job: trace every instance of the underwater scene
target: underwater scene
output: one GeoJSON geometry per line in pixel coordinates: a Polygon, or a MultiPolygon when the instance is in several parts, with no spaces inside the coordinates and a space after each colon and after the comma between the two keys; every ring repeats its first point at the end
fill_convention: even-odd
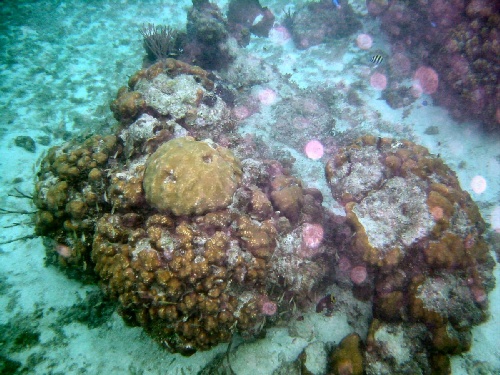
{"type": "Polygon", "coordinates": [[[0,374],[344,375],[500,374],[500,292],[498,287],[500,250],[500,5],[497,0],[285,0],[79,1],[2,1],[0,8],[0,148],[0,374]]]}

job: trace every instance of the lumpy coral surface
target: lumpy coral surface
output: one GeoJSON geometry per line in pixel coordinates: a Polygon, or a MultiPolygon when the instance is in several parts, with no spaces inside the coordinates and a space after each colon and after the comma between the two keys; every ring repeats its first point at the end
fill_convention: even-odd
{"type": "Polygon", "coordinates": [[[144,188],[147,202],[154,207],[162,211],[169,211],[176,215],[201,214],[228,206],[240,181],[242,172],[238,161],[229,150],[222,147],[213,146],[208,143],[195,140],[189,137],[172,140],[164,144],[148,159],[144,177],[144,188]]]}
{"type": "Polygon", "coordinates": [[[334,196],[345,205],[346,219],[353,231],[352,241],[347,251],[341,253],[351,264],[364,271],[361,283],[351,271],[351,280],[359,286],[359,295],[372,299],[374,320],[371,329],[375,336],[368,338],[367,374],[380,373],[379,348],[386,347],[384,335],[388,323],[400,322],[399,340],[407,344],[398,344],[399,348],[412,342],[421,342],[417,346],[427,345],[430,357],[423,361],[411,353],[411,360],[394,365],[390,373],[414,373],[414,368],[431,368],[439,374],[449,370],[448,353],[458,354],[469,349],[471,341],[470,328],[486,319],[487,293],[493,286],[491,275],[493,263],[483,236],[485,225],[468,193],[462,190],[454,173],[437,157],[430,154],[427,149],[412,142],[366,136],[339,150],[338,154],[327,162],[326,174],[334,196]],[[367,287],[366,280],[373,276],[373,285],[367,287]],[[445,362],[441,368],[435,363],[438,359],[445,362]],[[416,338],[404,338],[414,331],[416,338]]]}
{"type": "Polygon", "coordinates": [[[487,319],[488,293],[493,288],[492,261],[483,235],[486,227],[473,200],[460,187],[454,172],[425,148],[408,141],[366,136],[338,149],[326,165],[326,177],[334,198],[345,207],[345,216],[332,213],[324,205],[321,191],[307,186],[279,161],[247,145],[246,140],[232,131],[231,113],[205,70],[168,58],[136,73],[111,106],[121,126],[109,137],[95,136],[53,148],[41,162],[34,198],[37,208],[36,233],[53,239],[59,263],[72,275],[91,276],[118,304],[119,313],[128,324],[140,326],[166,349],[186,355],[229,341],[234,333],[248,340],[259,336],[268,326],[302,320],[314,310],[329,317],[341,308],[331,288],[341,289],[351,304],[369,300],[367,315],[359,319],[357,311],[351,318],[367,330],[366,348],[357,335],[349,335],[331,356],[332,373],[402,374],[411,373],[448,373],[450,355],[466,352],[472,343],[471,328],[487,319]],[[173,85],[184,92],[156,90],[158,82],[173,85]],[[397,362],[402,347],[408,358],[397,362]],[[165,111],[156,105],[161,98],[165,111]]]}

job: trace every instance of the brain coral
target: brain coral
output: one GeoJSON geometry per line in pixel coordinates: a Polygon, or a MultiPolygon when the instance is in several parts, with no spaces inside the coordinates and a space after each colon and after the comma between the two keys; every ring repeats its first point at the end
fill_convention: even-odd
{"type": "Polygon", "coordinates": [[[242,172],[238,161],[229,149],[211,145],[207,142],[197,141],[190,137],[184,137],[171,140],[158,148],[147,161],[143,184],[147,202],[158,210],[171,212],[176,215],[200,214],[227,207],[231,202],[234,193],[240,183],[242,172]]]}

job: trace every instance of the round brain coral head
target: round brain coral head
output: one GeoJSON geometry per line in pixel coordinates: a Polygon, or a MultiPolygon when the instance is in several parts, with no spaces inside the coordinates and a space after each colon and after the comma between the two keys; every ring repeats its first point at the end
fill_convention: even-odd
{"type": "Polygon", "coordinates": [[[147,202],[152,206],[161,211],[167,211],[179,216],[194,214],[198,215],[227,207],[231,203],[233,194],[240,182],[242,173],[239,162],[230,150],[202,141],[197,141],[190,137],[184,137],[171,140],[162,145],[151,155],[146,164],[143,185],[147,202]]]}

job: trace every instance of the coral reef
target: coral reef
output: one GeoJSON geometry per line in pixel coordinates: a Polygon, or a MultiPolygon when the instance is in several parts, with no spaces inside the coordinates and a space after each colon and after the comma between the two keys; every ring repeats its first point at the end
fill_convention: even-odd
{"type": "MultiPolygon", "coordinates": [[[[234,128],[235,122],[231,115],[231,111],[229,106],[220,95],[223,91],[221,87],[212,80],[212,75],[199,67],[190,65],[174,59],[168,58],[158,62],[146,69],[140,70],[130,77],[128,87],[122,87],[118,92],[117,97],[111,104],[111,109],[116,119],[125,125],[129,125],[142,115],[146,114],[158,119],[152,131],[166,130],[173,132],[179,131],[183,134],[188,134],[200,139],[210,138],[216,140],[223,134],[227,134],[234,128]]],[[[128,148],[132,151],[132,147],[128,148]]]]}
{"type": "MultiPolygon", "coordinates": [[[[276,161],[244,157],[240,163],[230,150],[209,141],[199,141],[190,137],[174,137],[174,132],[164,128],[162,115],[152,111],[157,117],[145,113],[127,127],[124,121],[115,135],[91,137],[82,142],[73,141],[51,150],[41,162],[34,200],[37,206],[36,233],[54,240],[47,253],[72,275],[96,275],[106,294],[119,301],[120,312],[127,323],[140,326],[169,350],[188,355],[229,340],[234,332],[251,339],[267,325],[296,315],[298,311],[316,306],[317,313],[334,314],[335,297],[324,289],[334,279],[361,300],[373,300],[373,321],[365,355],[367,373],[377,373],[390,346],[384,342],[395,335],[408,347],[413,339],[420,354],[409,361],[395,358],[389,370],[399,374],[414,368],[447,370],[450,356],[470,349],[472,327],[486,320],[487,294],[493,285],[491,273],[493,263],[483,236],[485,225],[469,195],[461,190],[453,172],[424,148],[409,142],[366,136],[339,151],[326,165],[326,174],[334,196],[345,205],[347,214],[344,219],[324,210],[320,191],[305,186],[276,161]],[[315,302],[310,295],[326,296],[315,302]]],[[[355,343],[341,344],[332,356],[333,372],[359,371],[359,337],[355,343]],[[354,357],[341,354],[357,346],[354,357]]]]}
{"type": "Polygon", "coordinates": [[[79,272],[91,272],[90,250],[95,220],[103,210],[109,209],[109,203],[106,196],[106,191],[109,181],[104,169],[108,162],[112,162],[122,152],[116,136],[110,135],[105,137],[97,136],[91,137],[82,143],[70,142],[63,147],[53,147],[41,162],[34,194],[34,202],[38,209],[35,218],[35,234],[49,236],[54,240],[54,247],[56,251],[51,253],[51,257],[57,255],[59,262],[64,265],[79,272]]]}
{"type": "MultiPolygon", "coordinates": [[[[407,2],[370,0],[366,4],[371,14],[380,18],[382,28],[391,39],[393,52],[398,55],[398,63],[391,63],[391,70],[400,71],[397,66],[409,66],[407,59],[411,57],[413,66],[427,65],[418,73],[425,81],[433,80],[433,90],[422,90],[432,94],[437,103],[448,108],[453,116],[460,120],[479,119],[490,129],[498,129],[500,125],[500,91],[499,86],[500,68],[498,62],[500,51],[500,32],[498,26],[500,22],[500,4],[494,0],[478,0],[467,2],[452,2],[441,0],[407,2]]],[[[403,68],[408,78],[412,77],[407,68],[403,68]]]]}
{"type": "MultiPolygon", "coordinates": [[[[95,273],[106,294],[119,301],[120,313],[127,323],[140,326],[168,350],[186,355],[229,341],[234,332],[250,339],[260,332],[267,323],[292,316],[298,307],[310,304],[310,294],[321,287],[321,282],[328,276],[336,248],[324,245],[333,225],[321,205],[322,194],[315,189],[307,189],[277,161],[244,157],[240,162],[229,149],[205,138],[208,133],[227,136],[223,116],[206,116],[205,131],[197,131],[186,118],[187,111],[204,109],[203,96],[216,94],[206,71],[172,59],[166,59],[138,72],[130,78],[129,89],[120,89],[119,97],[111,106],[121,124],[115,135],[94,136],[82,142],[74,141],[51,150],[41,163],[34,201],[37,207],[36,233],[53,239],[54,246],[48,249],[49,256],[57,256],[63,268],[95,273]],[[123,93],[140,96],[141,104],[130,117],[131,109],[118,104],[123,93]]],[[[243,141],[234,134],[232,144],[239,146],[243,141]]],[[[216,99],[221,106],[225,108],[224,100],[216,99]]]]}
{"type": "Polygon", "coordinates": [[[182,55],[182,60],[198,65],[206,69],[221,69],[226,67],[233,59],[233,55],[230,50],[228,42],[229,33],[227,21],[222,14],[218,6],[208,0],[193,0],[193,6],[188,12],[186,28],[187,36],[182,55]]]}
{"type": "MultiPolygon", "coordinates": [[[[438,158],[413,142],[365,136],[342,148],[337,144],[356,137],[357,130],[337,139],[332,136],[337,119],[356,127],[356,112],[349,108],[362,104],[355,87],[342,82],[300,97],[285,96],[276,102],[276,122],[270,135],[300,150],[313,138],[322,146],[321,155],[336,155],[326,163],[326,178],[334,198],[345,207],[345,217],[333,214],[319,189],[309,188],[291,173],[294,158],[282,150],[274,152],[254,135],[241,136],[234,132],[237,122],[263,106],[275,103],[278,87],[265,87],[240,101],[213,73],[183,61],[194,61],[207,69],[223,69],[231,62],[230,32],[244,45],[250,32],[265,36],[273,18],[257,1],[248,1],[243,15],[240,0],[230,3],[227,23],[217,6],[206,0],[195,0],[189,13],[186,38],[181,60],[166,57],[132,75],[110,106],[119,125],[112,135],[78,139],[51,149],[41,162],[34,195],[37,234],[52,239],[47,253],[72,275],[92,275],[110,297],[118,302],[120,314],[128,324],[139,326],[168,350],[186,355],[230,341],[234,333],[251,340],[271,325],[303,320],[315,312],[325,319],[346,308],[348,301],[366,305],[362,322],[354,322],[360,306],[347,315],[348,333],[371,324],[365,346],[357,333],[348,334],[332,351],[327,365],[325,353],[330,344],[312,342],[297,361],[303,371],[323,371],[329,364],[331,374],[446,373],[449,369],[449,356],[466,352],[472,343],[471,328],[487,319],[488,293],[493,288],[493,262],[484,238],[485,224],[469,195],[461,189],[454,173],[438,158]],[[320,352],[326,361],[316,364],[306,358],[320,352]],[[349,104],[341,110],[337,99],[349,104]]],[[[336,8],[330,0],[308,3],[286,18],[300,49],[356,32],[360,25],[348,3],[336,8]]],[[[411,89],[393,87],[384,93],[393,106],[408,105],[416,91],[439,96],[449,81],[428,61],[415,77],[419,84],[411,89]]],[[[268,81],[273,73],[257,59],[247,71],[242,59],[241,66],[225,76],[238,88],[268,81]]],[[[391,74],[402,79],[412,75],[412,63],[405,47],[390,62],[391,74]]],[[[411,5],[369,0],[369,11],[383,16],[411,5]]],[[[466,16],[494,17],[473,1],[466,16]]],[[[388,77],[377,72],[382,81],[373,87],[385,88],[388,77]]],[[[463,72],[468,71],[463,60],[455,62],[463,72]]],[[[391,29],[395,39],[407,31],[391,29]]]]}
{"type": "Polygon", "coordinates": [[[291,32],[296,47],[300,49],[305,49],[325,42],[329,40],[346,37],[357,31],[361,27],[361,23],[356,17],[349,3],[344,4],[339,9],[330,0],[322,0],[318,2],[308,2],[303,6],[299,8],[292,14],[287,14],[284,21],[285,25],[291,32]]]}
{"type": "Polygon", "coordinates": [[[239,46],[246,46],[250,41],[251,34],[263,37],[267,37],[274,23],[275,18],[270,9],[266,7],[262,7],[258,0],[231,0],[228,7],[228,11],[227,15],[229,30],[231,34],[238,42],[239,46]]]}
{"type": "Polygon", "coordinates": [[[400,322],[425,324],[427,340],[432,342],[430,351],[441,355],[456,354],[468,350],[471,338],[470,329],[486,319],[487,293],[494,285],[492,270],[494,263],[483,235],[485,224],[468,193],[461,190],[455,175],[438,157],[433,156],[423,147],[410,142],[367,136],[340,150],[336,156],[327,162],[326,174],[334,196],[345,205],[347,223],[351,226],[353,233],[351,247],[339,254],[351,271],[351,282],[361,295],[371,294],[373,298],[373,316],[383,322],[400,322]],[[363,286],[371,274],[375,278],[363,286]]]}
{"type": "MultiPolygon", "coordinates": [[[[445,374],[449,373],[449,368],[436,368],[436,366],[431,366],[431,357],[427,355],[426,342],[428,335],[426,327],[422,324],[394,323],[388,323],[375,319],[371,325],[369,333],[367,338],[365,360],[365,370],[367,375],[390,374],[400,375],[405,374],[445,374]]],[[[444,359],[449,359],[445,355],[444,359]]],[[[438,353],[433,355],[437,357],[438,353]]],[[[447,364],[449,367],[449,360],[447,364]]]]}

